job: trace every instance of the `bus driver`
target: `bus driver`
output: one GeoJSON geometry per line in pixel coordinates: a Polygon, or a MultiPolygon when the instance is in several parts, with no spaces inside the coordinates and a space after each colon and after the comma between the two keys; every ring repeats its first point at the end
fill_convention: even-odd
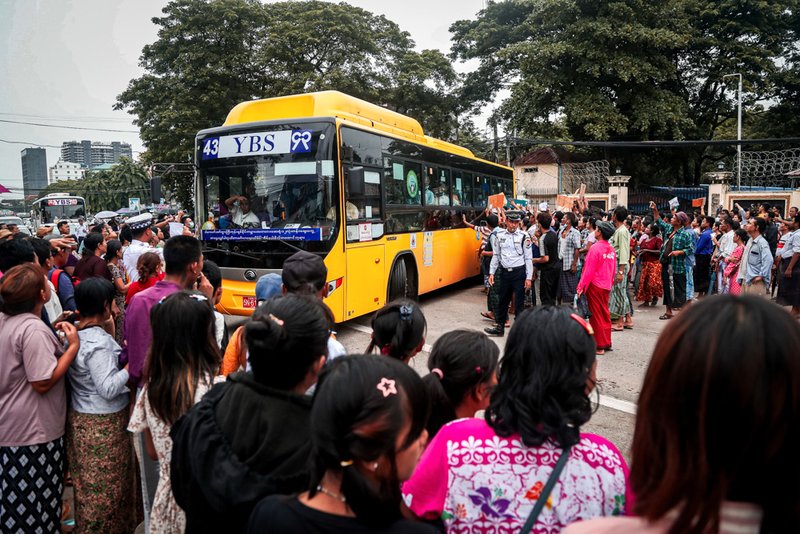
{"type": "Polygon", "coordinates": [[[225,204],[228,208],[230,216],[230,220],[233,225],[240,227],[260,227],[261,222],[258,216],[251,211],[250,202],[247,197],[240,195],[235,195],[225,200],[225,204]]]}

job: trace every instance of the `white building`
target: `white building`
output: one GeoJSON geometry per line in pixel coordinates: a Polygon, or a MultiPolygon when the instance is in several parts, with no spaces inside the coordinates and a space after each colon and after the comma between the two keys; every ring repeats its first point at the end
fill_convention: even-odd
{"type": "Polygon", "coordinates": [[[63,180],[69,180],[81,179],[85,176],[86,169],[82,168],[80,164],[76,163],[59,160],[55,165],[49,168],[48,185],[63,180]]]}

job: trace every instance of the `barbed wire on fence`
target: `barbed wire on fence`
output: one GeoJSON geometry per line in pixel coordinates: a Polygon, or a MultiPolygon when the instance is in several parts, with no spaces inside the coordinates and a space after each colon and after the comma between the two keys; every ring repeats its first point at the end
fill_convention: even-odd
{"type": "Polygon", "coordinates": [[[786,176],[787,173],[800,169],[800,148],[791,148],[786,150],[770,151],[742,151],[741,156],[741,185],[749,187],[778,187],[787,188],[792,187],[799,181],[797,177],[786,176]]]}
{"type": "Polygon", "coordinates": [[[573,162],[562,163],[562,191],[566,193],[573,193],[580,188],[581,184],[586,184],[586,192],[591,193],[606,192],[608,188],[609,162],[605,160],[594,161],[577,163],[573,162]]]}

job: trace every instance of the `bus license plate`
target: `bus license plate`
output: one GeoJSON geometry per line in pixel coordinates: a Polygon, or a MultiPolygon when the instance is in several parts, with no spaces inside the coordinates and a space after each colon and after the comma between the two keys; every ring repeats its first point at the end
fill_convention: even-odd
{"type": "Polygon", "coordinates": [[[242,299],[244,308],[256,308],[257,302],[256,297],[254,296],[243,296],[242,299]]]}

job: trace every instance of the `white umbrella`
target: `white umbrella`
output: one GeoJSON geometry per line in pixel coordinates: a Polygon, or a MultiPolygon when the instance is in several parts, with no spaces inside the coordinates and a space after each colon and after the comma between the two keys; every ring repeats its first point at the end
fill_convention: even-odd
{"type": "Polygon", "coordinates": [[[118,216],[117,212],[106,210],[102,211],[95,214],[95,218],[100,219],[110,219],[118,216]]]}

